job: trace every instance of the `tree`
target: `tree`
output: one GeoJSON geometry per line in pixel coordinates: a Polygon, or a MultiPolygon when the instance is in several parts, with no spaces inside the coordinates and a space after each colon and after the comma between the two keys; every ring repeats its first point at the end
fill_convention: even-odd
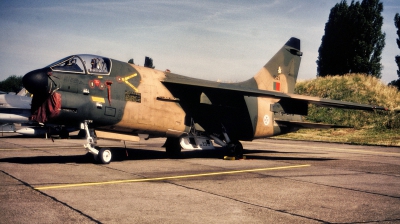
{"type": "Polygon", "coordinates": [[[381,14],[383,10],[383,4],[378,0],[363,0],[361,3],[352,1],[350,5],[344,0],[332,7],[325,29],[325,33],[322,39],[317,62],[317,76],[338,75],[343,75],[350,72],[355,73],[363,73],[381,78],[381,74],[382,66],[380,62],[383,48],[385,44],[385,33],[382,33],[381,28],[383,24],[383,18],[381,14]]]}
{"type": "MultiPolygon", "coordinates": [[[[397,74],[399,78],[397,80],[393,80],[389,85],[391,85],[396,86],[400,91],[400,55],[396,55],[398,56],[395,56],[395,62],[396,62],[398,67],[397,74]]],[[[399,50],[400,48],[400,16],[397,12],[394,18],[394,23],[397,29],[397,33],[398,37],[396,40],[399,50]]]]}
{"type": "Polygon", "coordinates": [[[348,10],[348,6],[346,1],[341,2],[336,4],[331,10],[328,21],[325,26],[325,34],[322,38],[322,42],[319,51],[319,55],[317,63],[318,76],[325,76],[329,74],[342,74],[348,71],[346,58],[340,55],[348,55],[347,49],[349,49],[349,42],[346,40],[347,30],[345,20],[346,14],[348,10]]]}
{"type": "Polygon", "coordinates": [[[23,87],[22,80],[22,76],[19,76],[13,75],[0,82],[0,91],[9,92],[13,92],[18,93],[23,87]]]}

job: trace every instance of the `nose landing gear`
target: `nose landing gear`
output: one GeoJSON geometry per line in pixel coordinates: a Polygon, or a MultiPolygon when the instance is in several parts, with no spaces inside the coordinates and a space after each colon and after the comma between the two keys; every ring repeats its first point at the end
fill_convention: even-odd
{"type": "Polygon", "coordinates": [[[96,137],[93,130],[90,131],[88,127],[88,123],[91,121],[84,121],[81,128],[85,130],[86,134],[86,136],[87,144],[84,144],[85,149],[90,153],[93,154],[95,160],[103,164],[108,164],[111,162],[112,158],[112,153],[110,149],[108,148],[101,148],[99,149],[95,146],[97,142],[96,141],[96,137]]]}

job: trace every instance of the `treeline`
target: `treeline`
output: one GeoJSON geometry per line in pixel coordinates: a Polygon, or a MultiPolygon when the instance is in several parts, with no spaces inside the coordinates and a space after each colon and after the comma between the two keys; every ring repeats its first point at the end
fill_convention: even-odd
{"type": "MultiPolygon", "coordinates": [[[[331,9],[328,20],[325,26],[325,32],[322,38],[317,61],[317,77],[344,75],[352,73],[359,73],[380,78],[383,67],[381,63],[381,56],[385,43],[385,38],[386,34],[382,31],[383,19],[382,15],[383,9],[383,4],[378,0],[363,0],[359,2],[352,1],[349,6],[346,0],[342,0],[331,9]]],[[[399,70],[397,70],[398,79],[392,81],[389,85],[395,86],[400,90],[400,57],[398,54],[394,60],[397,64],[399,70]]],[[[394,24],[397,29],[397,44],[400,50],[400,17],[398,12],[394,18],[394,24]]]]}
{"type": "MultiPolygon", "coordinates": [[[[398,56],[395,56],[395,61],[398,67],[397,74],[399,78],[398,79],[391,82],[390,85],[396,86],[400,91],[400,55],[396,55],[398,56]]],[[[398,12],[395,16],[394,21],[395,25],[397,29],[397,34],[398,38],[396,40],[397,45],[400,50],[400,16],[398,12]]]]}
{"type": "Polygon", "coordinates": [[[382,32],[383,18],[381,14],[383,10],[383,4],[378,0],[363,0],[361,3],[352,1],[349,6],[345,0],[338,3],[331,9],[328,21],[325,26],[325,33],[322,39],[317,62],[317,76],[323,77],[330,75],[342,75],[352,73],[362,73],[381,78],[381,74],[382,66],[380,62],[382,51],[385,45],[385,33],[382,32]]]}
{"type": "Polygon", "coordinates": [[[22,80],[22,76],[19,76],[13,75],[0,82],[0,91],[7,92],[13,92],[18,93],[23,87],[22,80]]]}

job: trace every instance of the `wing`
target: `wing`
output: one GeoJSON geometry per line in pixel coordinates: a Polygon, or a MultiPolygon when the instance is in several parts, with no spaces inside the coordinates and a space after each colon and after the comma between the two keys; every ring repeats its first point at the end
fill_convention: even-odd
{"type": "Polygon", "coordinates": [[[168,73],[165,80],[162,81],[167,88],[172,92],[177,92],[170,90],[184,89],[188,90],[193,89],[207,93],[210,92],[218,93],[222,96],[243,96],[266,97],[270,97],[283,100],[288,103],[293,102],[308,103],[326,107],[332,107],[350,109],[365,110],[369,111],[376,110],[387,110],[386,108],[379,106],[356,103],[315,97],[271,91],[249,88],[238,83],[222,83],[190,78],[170,73],[168,73]]]}
{"type": "Polygon", "coordinates": [[[322,129],[339,128],[351,128],[353,127],[328,124],[314,123],[308,122],[290,121],[275,119],[275,120],[278,124],[290,126],[301,128],[312,129],[322,129]]]}

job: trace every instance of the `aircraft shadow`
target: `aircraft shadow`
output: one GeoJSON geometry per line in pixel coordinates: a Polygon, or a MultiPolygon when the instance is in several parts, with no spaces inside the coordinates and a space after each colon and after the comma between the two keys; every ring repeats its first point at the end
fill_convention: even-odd
{"type": "Polygon", "coordinates": [[[293,161],[326,161],[335,160],[337,159],[325,158],[306,157],[293,157],[275,156],[262,156],[253,155],[249,156],[246,156],[246,159],[259,160],[274,160],[293,161]]]}
{"type": "MultiPolygon", "coordinates": [[[[176,157],[168,157],[165,151],[152,150],[146,149],[135,149],[115,148],[111,148],[113,152],[113,158],[112,162],[118,162],[130,160],[144,160],[167,159],[171,158],[176,159],[210,158],[219,159],[223,159],[226,154],[224,149],[218,148],[215,150],[182,151],[180,155],[176,157]]],[[[0,163],[3,162],[21,164],[65,164],[69,163],[84,164],[91,164],[95,162],[93,155],[89,153],[85,154],[79,155],[54,155],[44,156],[22,157],[13,157],[0,159],[0,163]]],[[[299,157],[293,156],[283,156],[289,152],[281,152],[266,150],[244,150],[244,154],[248,160],[277,160],[292,161],[296,160],[305,161],[320,161],[335,160],[328,158],[300,157],[306,153],[296,152],[290,152],[290,154],[299,154],[299,157]],[[264,155],[267,153],[282,154],[282,156],[275,156],[277,155],[272,156],[264,155]]],[[[312,154],[311,152],[306,154],[312,154]]]]}
{"type": "Polygon", "coordinates": [[[271,153],[288,154],[314,154],[312,155],[319,154],[326,154],[324,153],[319,153],[309,152],[311,153],[305,152],[294,151],[290,152],[285,152],[270,150],[257,150],[245,149],[245,154],[254,154],[267,153],[271,153]]]}
{"type": "Polygon", "coordinates": [[[0,163],[3,162],[11,163],[24,164],[53,164],[57,163],[61,164],[72,163],[84,164],[87,163],[93,163],[94,159],[93,156],[89,155],[77,155],[61,156],[53,155],[51,156],[44,156],[22,157],[13,157],[0,159],[0,163]]]}
{"type": "Polygon", "coordinates": [[[3,137],[0,133],[0,139],[3,138],[13,138],[11,139],[18,138],[25,138],[23,139],[28,138],[39,138],[36,136],[25,135],[19,134],[7,135],[3,135],[3,137]]]}

